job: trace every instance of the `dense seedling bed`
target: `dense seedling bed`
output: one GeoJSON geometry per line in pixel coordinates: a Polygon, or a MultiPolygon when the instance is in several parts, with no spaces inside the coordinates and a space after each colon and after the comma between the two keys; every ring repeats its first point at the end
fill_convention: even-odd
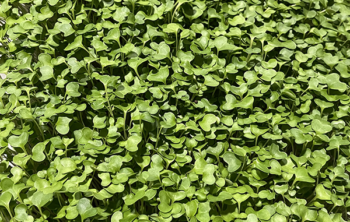
{"type": "Polygon", "coordinates": [[[346,0],[249,0],[245,1],[189,0],[1,0],[0,5],[0,129],[0,222],[91,221],[133,222],[141,221],[240,222],[339,222],[348,221],[350,182],[349,72],[350,60],[350,3],[346,0]]]}

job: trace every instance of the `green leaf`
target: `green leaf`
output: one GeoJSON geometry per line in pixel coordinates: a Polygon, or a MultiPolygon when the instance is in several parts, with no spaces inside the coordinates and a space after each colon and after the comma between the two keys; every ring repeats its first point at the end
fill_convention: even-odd
{"type": "Polygon", "coordinates": [[[313,183],[316,181],[308,175],[308,173],[307,169],[306,169],[302,167],[298,167],[300,168],[296,169],[295,175],[296,179],[294,180],[304,182],[313,183]]]}
{"type": "Polygon", "coordinates": [[[229,94],[225,96],[225,100],[226,100],[222,106],[220,107],[224,110],[231,110],[235,108],[235,105],[236,101],[237,101],[235,96],[231,94],[229,94]]]}
{"type": "Polygon", "coordinates": [[[29,112],[31,111],[25,108],[21,109],[19,112],[20,116],[24,119],[33,119],[33,116],[31,112],[29,112]]]}
{"type": "Polygon", "coordinates": [[[348,88],[347,85],[339,80],[340,78],[341,77],[337,74],[333,73],[334,74],[327,75],[327,82],[328,86],[332,89],[337,90],[341,92],[343,92],[348,88]]]}
{"type": "Polygon", "coordinates": [[[41,142],[35,145],[32,150],[33,156],[32,154],[32,159],[37,162],[41,162],[45,160],[46,157],[44,153],[46,145],[49,141],[44,141],[46,142],[41,142]]]}
{"type": "Polygon", "coordinates": [[[323,58],[326,64],[332,68],[336,65],[338,64],[339,60],[338,56],[332,56],[332,54],[328,53],[326,53],[324,58],[323,58]]]}
{"type": "Polygon", "coordinates": [[[108,47],[107,45],[106,45],[101,41],[97,39],[94,39],[91,43],[91,45],[95,48],[96,52],[103,51],[107,51],[108,47]]]}
{"type": "Polygon", "coordinates": [[[245,19],[242,15],[238,15],[236,16],[231,19],[229,19],[229,24],[233,26],[235,26],[239,25],[244,24],[245,20],[245,19]]]}
{"type": "Polygon", "coordinates": [[[276,67],[277,65],[277,60],[275,59],[270,59],[268,62],[262,61],[262,66],[266,69],[272,69],[276,67]]]}
{"type": "Polygon", "coordinates": [[[268,220],[270,219],[272,215],[271,214],[268,210],[264,209],[262,209],[257,212],[257,217],[261,220],[268,220]]]}
{"type": "Polygon", "coordinates": [[[331,193],[328,189],[327,191],[322,184],[318,184],[316,187],[316,197],[321,200],[330,200],[331,198],[331,193]]]}
{"type": "Polygon", "coordinates": [[[216,180],[215,179],[214,175],[213,175],[215,171],[215,166],[212,164],[208,164],[204,167],[203,172],[203,180],[206,184],[210,185],[214,184],[216,180]]]}
{"type": "Polygon", "coordinates": [[[236,50],[239,48],[237,47],[232,44],[228,43],[228,39],[226,37],[222,36],[219,36],[221,37],[217,37],[214,41],[214,44],[218,51],[229,50],[236,50]]]}
{"type": "Polygon", "coordinates": [[[328,121],[321,119],[315,119],[313,120],[312,120],[311,124],[312,128],[316,133],[320,134],[324,134],[330,132],[332,130],[332,126],[331,125],[328,121]]]}
{"type": "Polygon", "coordinates": [[[74,49],[78,48],[82,46],[82,36],[80,35],[76,37],[73,42],[68,44],[66,48],[63,50],[67,51],[70,51],[74,49]]]}
{"type": "Polygon", "coordinates": [[[254,98],[252,97],[247,97],[245,98],[239,102],[238,101],[235,105],[235,107],[240,108],[248,109],[252,109],[254,101],[254,98]]]}
{"type": "Polygon", "coordinates": [[[40,66],[40,71],[42,75],[40,78],[40,81],[46,81],[54,77],[54,75],[53,68],[50,66],[46,65],[41,67],[40,66]]]}
{"type": "Polygon", "coordinates": [[[277,214],[276,214],[271,218],[271,222],[287,222],[287,218],[285,216],[277,214]]]}
{"type": "Polygon", "coordinates": [[[97,212],[96,208],[93,208],[91,204],[89,199],[85,198],[83,198],[79,200],[76,206],[78,212],[82,219],[82,221],[86,219],[87,218],[95,216],[97,213],[97,212]]]}
{"type": "Polygon", "coordinates": [[[19,221],[33,221],[34,219],[33,217],[28,215],[27,212],[27,206],[24,204],[20,204],[16,206],[14,212],[15,210],[15,219],[19,221]]]}
{"type": "Polygon", "coordinates": [[[93,120],[94,126],[94,127],[98,129],[102,129],[106,127],[106,123],[105,122],[107,117],[106,116],[102,117],[95,116],[93,120]]]}
{"type": "Polygon", "coordinates": [[[143,62],[147,61],[147,59],[133,58],[128,60],[128,64],[136,73],[138,76],[138,66],[140,66],[143,62]]]}
{"type": "Polygon", "coordinates": [[[66,37],[74,33],[75,31],[69,23],[64,23],[60,25],[58,25],[58,29],[62,32],[63,32],[65,37],[66,37]]]}
{"type": "Polygon", "coordinates": [[[4,206],[7,210],[11,209],[9,207],[9,204],[12,198],[12,196],[10,192],[3,192],[0,197],[0,206],[4,206]]]}
{"type": "Polygon", "coordinates": [[[270,44],[274,47],[281,47],[291,49],[293,50],[296,49],[296,45],[292,40],[288,40],[284,42],[281,42],[276,38],[274,39],[270,42],[268,43],[270,44]]]}
{"type": "Polygon", "coordinates": [[[250,128],[252,133],[257,137],[260,137],[258,136],[262,135],[268,131],[270,129],[261,129],[256,125],[251,125],[250,128]]]}
{"type": "Polygon", "coordinates": [[[44,193],[40,191],[36,191],[38,192],[35,192],[31,198],[31,203],[32,201],[33,205],[37,206],[39,208],[43,207],[45,205],[52,200],[53,196],[53,194],[52,193],[44,194],[44,193]]]}
{"type": "Polygon", "coordinates": [[[110,30],[107,35],[103,40],[105,41],[108,40],[114,40],[118,42],[119,44],[120,39],[119,41],[120,37],[120,29],[118,28],[114,28],[110,30]]]}
{"type": "Polygon", "coordinates": [[[113,19],[118,22],[123,22],[128,15],[129,15],[130,11],[127,7],[118,7],[114,13],[113,15],[113,19]]]}
{"type": "Polygon", "coordinates": [[[117,211],[112,215],[111,222],[119,222],[122,218],[123,220],[123,215],[121,211],[117,211]]]}
{"type": "Polygon", "coordinates": [[[173,23],[169,23],[171,24],[167,24],[163,29],[164,32],[169,33],[177,33],[179,29],[180,31],[181,27],[179,24],[173,23]]]}
{"type": "Polygon", "coordinates": [[[148,75],[147,79],[150,81],[158,82],[162,82],[162,83],[166,84],[166,80],[169,75],[169,70],[168,66],[164,66],[166,67],[161,67],[157,73],[148,75]]]}
{"type": "Polygon", "coordinates": [[[300,144],[304,144],[308,139],[306,135],[304,135],[302,131],[298,129],[293,128],[292,130],[291,128],[291,133],[295,139],[295,143],[300,144]]]}
{"type": "Polygon", "coordinates": [[[176,118],[174,114],[169,112],[168,112],[164,114],[164,121],[163,121],[160,123],[163,129],[164,128],[171,128],[175,126],[176,124],[176,118]]]}
{"type": "Polygon", "coordinates": [[[140,189],[134,194],[130,194],[126,196],[125,195],[125,200],[124,200],[126,205],[128,206],[133,204],[137,201],[144,197],[145,193],[145,191],[147,187],[144,186],[144,187],[140,189]]]}
{"type": "Polygon", "coordinates": [[[60,162],[60,167],[59,169],[62,174],[63,174],[74,171],[76,168],[76,164],[73,159],[69,158],[63,158],[60,162]]]}
{"type": "Polygon", "coordinates": [[[208,114],[203,117],[203,118],[199,123],[200,127],[205,131],[207,131],[207,132],[211,130],[211,125],[217,122],[218,120],[216,116],[212,114],[208,114]]]}
{"type": "Polygon", "coordinates": [[[9,144],[13,147],[17,147],[24,148],[27,142],[28,142],[29,134],[26,132],[22,132],[20,136],[13,136],[9,137],[9,144]]]}
{"type": "Polygon", "coordinates": [[[67,117],[59,117],[57,122],[56,124],[56,128],[57,132],[58,132],[63,135],[67,134],[69,131],[69,124],[71,121],[71,119],[67,117]]]}
{"type": "Polygon", "coordinates": [[[198,201],[197,200],[193,200],[188,202],[184,205],[186,212],[186,216],[189,218],[191,218],[195,216],[197,211],[198,203],[198,201]]]}
{"type": "Polygon", "coordinates": [[[138,144],[142,141],[142,137],[141,137],[137,135],[133,135],[127,139],[125,146],[126,149],[132,152],[136,152],[138,149],[138,144]]]}
{"type": "Polygon", "coordinates": [[[209,212],[211,208],[210,207],[210,203],[208,202],[204,202],[206,203],[199,203],[198,210],[198,214],[197,212],[196,218],[201,222],[208,222],[210,221],[210,217],[209,212]]]}
{"type": "Polygon", "coordinates": [[[78,97],[82,94],[79,91],[79,84],[76,82],[71,82],[67,84],[66,87],[66,94],[69,96],[74,97],[78,97]]]}
{"type": "Polygon", "coordinates": [[[170,51],[170,47],[164,42],[159,43],[161,44],[157,44],[153,42],[152,41],[151,46],[155,51],[156,49],[156,53],[153,54],[152,59],[158,61],[167,58],[169,58],[170,51]]]}
{"type": "Polygon", "coordinates": [[[237,171],[240,167],[242,163],[242,161],[241,161],[236,157],[234,153],[230,152],[226,152],[223,156],[224,161],[228,164],[228,168],[227,168],[229,172],[233,172],[237,171]]]}

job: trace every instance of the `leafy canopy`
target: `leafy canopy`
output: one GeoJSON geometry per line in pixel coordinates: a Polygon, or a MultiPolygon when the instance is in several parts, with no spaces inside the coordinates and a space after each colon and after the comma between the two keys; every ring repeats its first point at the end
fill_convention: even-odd
{"type": "Polygon", "coordinates": [[[0,222],[85,221],[108,221],[117,222],[148,221],[167,222],[174,221],[294,222],[298,221],[337,222],[349,221],[350,203],[349,159],[350,131],[349,124],[350,6],[347,0],[250,0],[244,1],[186,0],[1,0],[0,8],[0,222]]]}

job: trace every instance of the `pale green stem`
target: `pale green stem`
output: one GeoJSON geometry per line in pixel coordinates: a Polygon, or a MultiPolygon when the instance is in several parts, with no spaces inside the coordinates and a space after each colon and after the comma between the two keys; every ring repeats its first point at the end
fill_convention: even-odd
{"type": "Polygon", "coordinates": [[[43,141],[45,140],[44,134],[40,126],[36,120],[34,119],[33,119],[41,134],[43,141]]]}
{"type": "Polygon", "coordinates": [[[127,139],[126,124],[126,117],[127,113],[128,112],[124,111],[124,123],[123,127],[124,131],[124,139],[126,140],[127,139]]]}
{"type": "Polygon", "coordinates": [[[110,103],[108,95],[107,87],[105,87],[105,91],[106,95],[105,97],[106,97],[108,103],[109,111],[112,117],[114,117],[112,109],[110,103]]]}

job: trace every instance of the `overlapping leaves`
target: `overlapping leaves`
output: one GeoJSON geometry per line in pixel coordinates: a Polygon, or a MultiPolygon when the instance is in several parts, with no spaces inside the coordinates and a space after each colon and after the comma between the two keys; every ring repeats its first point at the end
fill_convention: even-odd
{"type": "Polygon", "coordinates": [[[0,221],[38,221],[196,221],[275,222],[298,221],[338,222],[347,221],[350,204],[349,161],[349,123],[350,7],[347,1],[307,0],[260,1],[138,0],[89,0],[83,1],[59,0],[3,0],[0,4],[0,102],[0,221]]]}

